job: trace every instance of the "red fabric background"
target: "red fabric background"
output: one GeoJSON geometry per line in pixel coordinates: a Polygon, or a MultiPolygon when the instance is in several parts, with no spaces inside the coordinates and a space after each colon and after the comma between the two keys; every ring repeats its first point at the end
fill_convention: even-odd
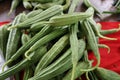
{"type": "MultiPolygon", "coordinates": [[[[99,39],[99,43],[108,45],[109,46],[111,50],[109,54],[107,53],[107,49],[100,48],[99,50],[100,50],[101,61],[100,66],[100,67],[104,67],[104,68],[112,70],[120,74],[120,30],[119,32],[112,34],[107,35],[107,36],[115,38],[117,38],[117,40],[114,40],[113,42],[113,40],[99,39]]],[[[118,24],[120,24],[120,22],[100,22],[102,26],[102,29],[105,30],[114,28],[118,28],[118,24]]],[[[93,58],[95,59],[93,55],[93,54],[90,53],[89,56],[90,59],[94,59],[93,58]]],[[[92,64],[95,65],[95,63],[92,64]]]]}
{"type": "Polygon", "coordinates": [[[4,24],[10,23],[8,22],[10,21],[6,21],[4,22],[0,22],[0,27],[4,24]]]}

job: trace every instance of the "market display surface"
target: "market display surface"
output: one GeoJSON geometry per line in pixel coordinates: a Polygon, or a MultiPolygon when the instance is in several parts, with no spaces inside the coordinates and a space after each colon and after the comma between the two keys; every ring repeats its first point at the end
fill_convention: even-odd
{"type": "Polygon", "coordinates": [[[79,0],[22,0],[13,0],[11,8],[8,14],[10,15],[13,11],[19,5],[17,4],[23,3],[23,6],[27,9],[33,9],[29,12],[21,12],[15,17],[13,21],[0,23],[0,48],[2,52],[3,57],[5,58],[5,62],[2,67],[2,71],[0,74],[0,80],[3,80],[12,76],[17,80],[120,80],[120,57],[119,59],[120,53],[120,27],[119,22],[96,22],[94,19],[95,14],[101,18],[103,13],[106,14],[119,14],[119,8],[120,0],[116,1],[113,6],[117,10],[113,12],[111,11],[107,11],[101,12],[95,7],[91,3],[89,0],[83,0],[83,4],[88,8],[83,12],[76,12],[76,8],[81,1],[79,0]],[[4,67],[8,66],[7,71],[4,67]]]}

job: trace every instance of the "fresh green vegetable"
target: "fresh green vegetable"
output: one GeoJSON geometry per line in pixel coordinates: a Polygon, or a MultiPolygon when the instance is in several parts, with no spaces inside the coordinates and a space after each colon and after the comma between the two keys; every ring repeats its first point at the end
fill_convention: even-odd
{"type": "Polygon", "coordinates": [[[73,67],[73,71],[71,79],[72,80],[74,79],[75,70],[79,59],[78,57],[79,55],[77,54],[79,54],[78,50],[79,52],[79,48],[78,45],[79,47],[78,42],[77,32],[78,30],[78,24],[74,24],[69,27],[71,27],[70,30],[70,45],[72,53],[72,61],[73,67]]]}
{"type": "Polygon", "coordinates": [[[14,10],[15,10],[17,6],[18,6],[21,1],[22,0],[12,0],[11,6],[10,10],[8,14],[10,15],[13,11],[14,10]]]}
{"type": "Polygon", "coordinates": [[[104,44],[98,44],[98,47],[101,48],[107,48],[108,49],[108,53],[110,53],[110,47],[104,44]]]}
{"type": "Polygon", "coordinates": [[[27,80],[31,77],[33,76],[33,69],[32,71],[31,67],[26,67],[26,70],[25,68],[24,73],[23,80],[27,80]]]}
{"type": "Polygon", "coordinates": [[[71,0],[66,0],[66,2],[63,6],[63,10],[67,10],[69,7],[71,3],[71,0]]]}
{"type": "MultiPolygon", "coordinates": [[[[46,3],[42,4],[43,3],[39,3],[33,7],[35,8],[33,9],[46,9],[52,6],[57,5],[62,5],[64,2],[64,0],[58,0],[58,1],[46,3]]],[[[63,9],[64,9],[64,8],[63,7],[63,9]]]]}
{"type": "Polygon", "coordinates": [[[95,73],[92,71],[88,72],[88,73],[90,80],[99,80],[95,73]]]}
{"type": "MultiPolygon", "coordinates": [[[[3,52],[4,53],[11,53],[9,58],[2,67],[4,70],[4,67],[9,66],[9,68],[1,73],[0,74],[0,80],[3,80],[11,76],[14,76],[19,80],[19,74],[23,69],[24,71],[23,80],[74,80],[78,78],[81,80],[81,75],[84,74],[87,80],[98,80],[99,77],[102,80],[107,80],[110,78],[106,78],[112,75],[111,74],[115,75],[114,79],[119,80],[119,75],[109,70],[99,68],[100,60],[100,55],[99,48],[107,48],[110,53],[110,49],[108,45],[102,44],[99,43],[99,38],[102,38],[110,40],[116,40],[116,38],[114,38],[106,37],[105,35],[113,33],[120,31],[120,27],[118,28],[111,29],[107,30],[102,30],[101,25],[100,23],[96,23],[94,19],[95,11],[101,15],[101,12],[97,9],[94,6],[90,1],[91,0],[83,0],[83,3],[89,8],[84,12],[77,12],[76,6],[77,7],[78,7],[80,2],[80,0],[22,0],[22,3],[25,8],[32,9],[26,12],[28,14],[22,13],[16,16],[14,20],[8,25],[1,28],[0,29],[0,48],[3,52]],[[88,56],[88,52],[90,49],[93,53],[97,61],[96,65],[94,67],[92,64],[94,60],[89,60],[88,56]],[[17,31],[21,33],[23,33],[18,42],[18,39],[17,31]],[[13,66],[9,64],[14,63],[13,66]],[[9,36],[8,38],[8,34],[9,32],[9,36]],[[16,45],[19,44],[19,46],[16,45]],[[108,74],[105,73],[108,72],[108,74]]],[[[14,6],[14,10],[19,3],[15,4],[10,7],[14,6]]],[[[116,9],[120,9],[118,5],[117,5],[116,9]]],[[[9,56],[8,54],[4,54],[5,56],[9,56]]]]}
{"type": "Polygon", "coordinates": [[[29,59],[30,60],[30,58],[28,56],[28,54],[32,52],[38,48],[39,47],[45,44],[58,37],[66,33],[66,29],[60,29],[56,30],[50,33],[37,41],[34,45],[30,47],[31,48],[27,50],[25,54],[25,57],[29,59]]]}
{"type": "MultiPolygon", "coordinates": [[[[6,60],[8,61],[11,57],[17,50],[19,47],[19,43],[21,35],[21,31],[17,29],[12,29],[14,30],[10,30],[9,37],[7,42],[6,55],[6,60]]],[[[21,14],[16,17],[12,24],[13,25],[15,25],[23,21],[21,20],[24,16],[25,15],[21,13],[21,14]]]]}
{"type": "Polygon", "coordinates": [[[27,80],[49,80],[47,79],[53,78],[53,77],[63,73],[64,72],[71,68],[72,64],[69,64],[70,60],[70,59],[62,63],[54,68],[49,72],[46,73],[42,75],[40,73],[37,75],[27,80]]]}
{"type": "Polygon", "coordinates": [[[101,34],[100,35],[100,31],[98,29],[96,24],[93,19],[89,19],[91,20],[88,20],[91,25],[91,26],[97,35],[99,37],[110,40],[116,40],[116,38],[111,38],[104,36],[101,34]]]}
{"type": "MultiPolygon", "coordinates": [[[[34,79],[35,78],[36,79],[37,77],[41,79],[40,76],[44,75],[43,80],[45,79],[52,78],[53,76],[56,76],[62,72],[57,72],[57,71],[59,71],[59,69],[61,69],[61,67],[58,67],[58,66],[62,66],[63,63],[65,63],[64,68],[67,68],[62,70],[62,71],[66,71],[68,68],[72,68],[72,62],[71,62],[71,50],[69,49],[58,59],[55,62],[50,65],[48,67],[40,71],[40,72],[38,72],[38,74],[36,74],[34,77],[31,78],[31,79],[34,79]],[[57,72],[57,73],[55,73],[56,75],[52,75],[52,74],[50,74],[50,73],[53,73],[54,74],[53,72],[55,71],[55,72],[57,72]],[[71,66],[68,66],[68,64],[71,66]],[[48,77],[46,78],[47,75],[48,77]],[[49,73],[47,74],[47,73],[49,73]],[[68,63],[67,63],[68,62],[68,63]],[[67,67],[66,66],[67,66],[67,67]],[[54,69],[54,70],[53,70],[54,69]],[[52,72],[51,71],[52,71],[52,72]],[[45,74],[45,75],[44,75],[45,74]]],[[[85,48],[86,45],[85,45],[85,41],[84,40],[79,40],[79,55],[80,57],[79,57],[79,60],[81,58],[82,54],[84,52],[85,48]]]]}
{"type": "MultiPolygon", "coordinates": [[[[79,47],[78,43],[78,39],[77,34],[78,30],[78,26],[77,21],[75,24],[71,25],[69,29],[70,29],[70,45],[72,53],[72,65],[73,63],[72,73],[71,80],[74,80],[75,72],[76,67],[79,59],[79,56],[78,58],[79,55],[77,54],[79,54],[78,50],[79,52],[79,49],[78,45],[79,47]]],[[[78,6],[79,0],[74,0],[74,2],[73,0],[69,9],[68,13],[73,13],[75,11],[77,4],[78,6]]]]}
{"type": "Polygon", "coordinates": [[[20,80],[20,73],[19,72],[15,74],[15,80],[20,80]]]}
{"type": "Polygon", "coordinates": [[[112,34],[120,31],[120,27],[117,28],[104,30],[100,30],[100,33],[103,35],[112,34]]]}
{"type": "MultiPolygon", "coordinates": [[[[29,66],[27,66],[24,70],[23,80],[29,80],[27,79],[33,76],[33,69],[29,66]]],[[[30,36],[26,35],[28,34],[23,33],[22,35],[21,42],[22,40],[22,45],[26,44],[26,41],[27,43],[30,39],[30,36]]]]}
{"type": "MultiPolygon", "coordinates": [[[[38,75],[40,74],[41,75],[46,73],[52,70],[59,65],[60,65],[64,62],[70,59],[71,54],[71,50],[69,49],[68,49],[62,54],[64,55],[62,55],[56,60],[54,61],[56,62],[54,62],[48,66],[48,67],[44,69],[39,72],[37,72],[39,73],[35,75],[38,75]]],[[[70,62],[71,64],[71,61],[70,62]]]]}
{"type": "Polygon", "coordinates": [[[68,43],[68,35],[64,35],[66,36],[61,37],[52,47],[42,58],[38,64],[36,68],[35,73],[36,74],[46,67],[49,63],[50,64],[57,55],[60,54],[61,51],[65,48],[68,43]]]}
{"type": "Polygon", "coordinates": [[[34,52],[29,55],[31,58],[31,60],[25,59],[22,60],[22,61],[11,67],[7,70],[1,73],[0,74],[0,80],[3,80],[13,75],[21,70],[26,67],[31,65],[35,63],[44,55],[46,51],[46,47],[41,47],[41,48],[34,52]]]}
{"type": "Polygon", "coordinates": [[[36,23],[32,25],[31,24],[30,31],[39,31],[47,24],[42,24],[39,22],[37,23],[36,23]]]}
{"type": "Polygon", "coordinates": [[[25,20],[25,21],[21,23],[14,26],[12,26],[9,28],[7,29],[18,28],[28,28],[31,24],[44,20],[46,20],[53,16],[57,14],[59,14],[63,11],[63,7],[60,5],[56,5],[54,6],[53,6],[45,10],[39,14],[35,16],[25,20]]]}
{"type": "Polygon", "coordinates": [[[120,5],[120,0],[116,0],[114,7],[115,6],[116,7],[120,5]]]}
{"type": "Polygon", "coordinates": [[[105,39],[112,40],[117,40],[115,38],[111,38],[101,35],[99,31],[98,25],[94,20],[93,18],[94,14],[94,9],[92,7],[90,8],[85,12],[89,12],[87,13],[92,12],[93,12],[93,15],[91,17],[87,18],[88,23],[90,24],[93,30],[97,36],[105,39]]]}
{"type": "Polygon", "coordinates": [[[4,56],[5,59],[6,53],[6,47],[8,39],[9,31],[6,29],[12,24],[6,24],[1,27],[0,28],[0,48],[4,56]]]}
{"type": "Polygon", "coordinates": [[[11,57],[4,65],[3,67],[4,67],[9,64],[13,61],[17,59],[23,54],[27,51],[26,50],[30,48],[35,42],[48,33],[53,29],[49,28],[51,27],[47,25],[48,26],[46,26],[39,32],[27,42],[27,43],[17,50],[17,52],[12,56],[11,57]]]}
{"type": "Polygon", "coordinates": [[[28,34],[23,33],[21,39],[22,45],[26,44],[31,38],[29,37],[31,36],[26,35],[28,34]]]}
{"type": "Polygon", "coordinates": [[[80,12],[74,12],[76,13],[65,14],[57,16],[52,17],[49,21],[50,22],[45,22],[46,24],[50,24],[52,26],[63,26],[75,23],[81,20],[83,20],[91,16],[91,13],[87,13],[83,12],[79,13],[80,12]]]}
{"type": "Polygon", "coordinates": [[[101,15],[100,9],[99,11],[97,8],[89,1],[91,0],[83,0],[84,4],[88,7],[92,7],[95,11],[101,15]]]}
{"type": "MultiPolygon", "coordinates": [[[[84,61],[80,61],[77,65],[75,71],[75,73],[74,80],[80,76],[86,72],[84,71],[80,71],[81,69],[85,69],[89,68],[89,63],[84,61]]],[[[72,75],[72,70],[70,70],[62,80],[70,80],[70,79],[72,75]]]]}
{"type": "Polygon", "coordinates": [[[26,15],[28,17],[26,18],[31,18],[39,14],[44,10],[41,9],[37,9],[39,10],[34,10],[30,12],[26,15]]]}
{"type": "Polygon", "coordinates": [[[27,9],[31,9],[32,7],[31,3],[29,1],[25,0],[23,0],[23,6],[27,9]]]}
{"type": "Polygon", "coordinates": [[[96,67],[95,65],[92,69],[82,70],[85,71],[90,71],[98,67],[100,63],[100,54],[98,49],[97,42],[94,32],[90,26],[89,23],[85,22],[87,21],[85,19],[82,23],[81,21],[81,26],[82,24],[81,28],[83,31],[86,37],[88,44],[90,47],[90,48],[93,52],[96,57],[98,62],[97,61],[96,67]]]}
{"type": "Polygon", "coordinates": [[[120,75],[117,73],[110,70],[103,68],[99,67],[95,69],[94,72],[98,77],[99,79],[104,80],[119,80],[120,79],[120,75]]]}
{"type": "MultiPolygon", "coordinates": [[[[47,24],[55,27],[58,26],[64,26],[72,24],[77,22],[78,21],[83,20],[91,16],[91,13],[84,13],[80,12],[82,13],[76,12],[75,13],[69,14],[65,14],[57,16],[52,17],[49,21],[43,21],[42,23],[42,21],[39,23],[37,24],[42,25],[47,24]]],[[[35,26],[38,27],[39,27],[39,26],[35,26]]],[[[40,26],[40,27],[41,27],[42,26],[40,26]]],[[[34,28],[35,28],[35,27],[34,26],[34,28]]]]}
{"type": "Polygon", "coordinates": [[[52,2],[54,0],[26,0],[29,1],[33,1],[37,2],[44,3],[52,2]]]}

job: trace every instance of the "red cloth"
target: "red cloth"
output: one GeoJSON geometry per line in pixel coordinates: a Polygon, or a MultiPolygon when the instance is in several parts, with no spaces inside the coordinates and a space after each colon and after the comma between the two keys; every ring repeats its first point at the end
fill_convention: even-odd
{"type": "Polygon", "coordinates": [[[0,22],[0,26],[2,26],[4,24],[10,23],[8,22],[10,21],[6,21],[4,22],[0,22]]]}
{"type": "MultiPolygon", "coordinates": [[[[99,43],[108,45],[109,46],[111,50],[109,54],[107,53],[107,49],[102,49],[104,48],[99,49],[100,51],[101,60],[100,67],[103,67],[107,69],[112,70],[120,74],[120,30],[119,32],[112,34],[106,35],[109,37],[117,38],[117,40],[114,40],[113,42],[113,40],[99,39],[99,43]]],[[[118,24],[120,24],[120,22],[100,22],[102,26],[102,30],[105,30],[114,28],[118,28],[118,24]]],[[[89,55],[89,59],[93,59],[94,58],[95,59],[93,55],[93,54],[90,53],[89,55]]],[[[95,63],[92,64],[95,65],[95,63]]]]}

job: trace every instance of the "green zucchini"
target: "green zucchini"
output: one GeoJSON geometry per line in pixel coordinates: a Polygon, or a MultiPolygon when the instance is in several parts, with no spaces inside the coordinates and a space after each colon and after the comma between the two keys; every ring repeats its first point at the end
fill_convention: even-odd
{"type": "Polygon", "coordinates": [[[8,39],[9,31],[7,29],[10,25],[11,24],[6,24],[1,27],[0,28],[0,48],[4,56],[5,59],[6,56],[6,47],[8,39]]]}
{"type": "MultiPolygon", "coordinates": [[[[6,53],[6,60],[8,61],[11,57],[17,50],[19,47],[19,43],[22,32],[21,34],[21,30],[17,29],[12,29],[14,30],[10,30],[9,36],[7,44],[6,53]]],[[[25,20],[22,19],[24,18],[22,17],[26,18],[23,16],[26,16],[22,13],[20,14],[16,17],[15,21],[13,21],[12,25],[15,25],[25,20]]]]}
{"type": "Polygon", "coordinates": [[[104,68],[99,67],[95,69],[94,72],[98,77],[99,79],[104,80],[120,80],[120,75],[119,74],[115,72],[104,68]]]}

